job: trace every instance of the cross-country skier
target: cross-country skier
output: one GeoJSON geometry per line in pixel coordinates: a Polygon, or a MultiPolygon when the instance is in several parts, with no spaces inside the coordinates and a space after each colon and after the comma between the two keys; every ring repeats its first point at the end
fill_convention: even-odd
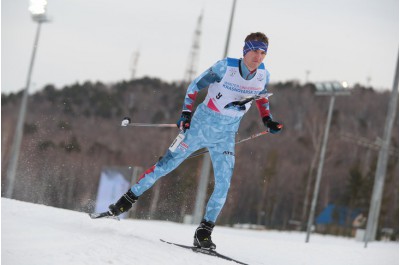
{"type": "Polygon", "coordinates": [[[269,73],[262,62],[266,56],[269,42],[265,34],[258,32],[247,36],[244,43],[242,59],[226,58],[219,61],[199,76],[189,85],[184,101],[182,113],[177,125],[182,131],[161,159],[157,163],[142,174],[138,182],[129,189],[116,203],[109,206],[109,214],[117,216],[124,212],[128,211],[143,193],[155,184],[157,180],[172,171],[186,159],[193,152],[202,148],[208,148],[213,165],[215,180],[214,190],[207,204],[204,217],[194,235],[194,246],[211,249],[215,249],[216,245],[211,241],[211,234],[218,216],[226,200],[235,161],[235,136],[238,130],[240,122],[243,116],[250,108],[252,101],[240,105],[241,100],[255,98],[258,109],[264,124],[272,134],[279,132],[282,127],[280,123],[273,121],[270,113],[267,89],[269,81],[269,73]],[[196,97],[199,91],[208,87],[208,93],[203,103],[198,106],[194,114],[192,112],[196,97]]]}

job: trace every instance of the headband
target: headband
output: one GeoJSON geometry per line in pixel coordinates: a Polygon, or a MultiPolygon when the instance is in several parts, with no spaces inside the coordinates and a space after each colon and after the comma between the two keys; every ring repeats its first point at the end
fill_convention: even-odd
{"type": "Polygon", "coordinates": [[[243,55],[244,57],[247,53],[248,52],[252,50],[264,50],[262,51],[267,52],[268,45],[266,43],[259,41],[246,41],[244,46],[243,49],[243,55]]]}

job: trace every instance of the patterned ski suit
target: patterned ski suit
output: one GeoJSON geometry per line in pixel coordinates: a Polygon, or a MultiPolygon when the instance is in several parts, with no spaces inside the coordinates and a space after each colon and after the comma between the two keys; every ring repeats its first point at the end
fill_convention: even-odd
{"type": "Polygon", "coordinates": [[[160,161],[143,173],[138,182],[131,189],[136,196],[140,196],[160,178],[175,169],[192,153],[202,148],[208,148],[213,166],[215,181],[214,190],[207,204],[204,220],[215,222],[226,200],[235,161],[235,137],[242,117],[248,110],[253,102],[246,103],[245,108],[232,107],[225,108],[229,103],[258,95],[262,96],[256,103],[262,117],[270,115],[269,110],[267,87],[269,80],[269,73],[262,63],[255,73],[250,73],[240,59],[226,58],[219,61],[193,81],[189,86],[184,102],[183,111],[192,111],[197,94],[202,89],[209,86],[208,93],[203,103],[198,106],[192,118],[190,128],[185,132],[183,141],[170,147],[160,161]]]}

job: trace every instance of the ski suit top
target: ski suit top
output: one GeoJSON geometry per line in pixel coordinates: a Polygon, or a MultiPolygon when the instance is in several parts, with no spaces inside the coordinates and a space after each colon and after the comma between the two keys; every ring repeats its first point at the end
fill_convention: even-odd
{"type": "Polygon", "coordinates": [[[204,104],[213,110],[227,116],[242,116],[250,107],[253,101],[247,102],[242,109],[225,108],[227,104],[249,97],[260,96],[256,101],[257,106],[261,117],[270,116],[268,96],[273,94],[267,93],[267,89],[270,74],[265,68],[263,63],[258,67],[257,71],[250,72],[244,63],[242,59],[226,58],[217,62],[193,81],[188,87],[183,106],[183,111],[188,112],[192,112],[196,97],[199,91],[209,86],[207,95],[204,104]],[[254,86],[260,86],[261,83],[263,88],[259,89],[254,86]],[[219,83],[224,79],[224,84],[219,83]],[[242,83],[246,86],[242,89],[242,83]],[[242,76],[238,80],[238,76],[242,76]],[[230,81],[236,81],[236,83],[230,81]]]}

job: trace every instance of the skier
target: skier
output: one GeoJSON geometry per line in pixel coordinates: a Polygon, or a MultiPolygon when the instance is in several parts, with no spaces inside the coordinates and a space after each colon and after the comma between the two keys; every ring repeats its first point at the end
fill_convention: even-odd
{"type": "Polygon", "coordinates": [[[267,89],[269,81],[269,73],[262,62],[267,54],[268,39],[265,34],[258,32],[249,34],[245,39],[242,59],[226,58],[219,61],[195,79],[189,86],[184,100],[183,109],[177,125],[181,132],[164,155],[157,163],[142,174],[137,183],[130,188],[116,203],[109,206],[109,214],[115,216],[128,211],[143,193],[155,184],[157,180],[172,171],[179,165],[192,153],[201,148],[208,148],[214,169],[215,183],[214,190],[208,201],[204,217],[194,235],[194,246],[204,248],[215,249],[216,245],[211,241],[211,235],[218,216],[226,200],[235,161],[235,136],[238,130],[240,122],[243,116],[249,109],[252,103],[252,99],[256,99],[256,103],[264,125],[268,128],[270,133],[278,133],[282,127],[280,123],[273,121],[270,113],[267,89]],[[203,103],[199,105],[192,116],[192,111],[198,92],[208,86],[208,93],[203,103]],[[244,104],[240,104],[243,99],[247,99],[244,104]]]}

